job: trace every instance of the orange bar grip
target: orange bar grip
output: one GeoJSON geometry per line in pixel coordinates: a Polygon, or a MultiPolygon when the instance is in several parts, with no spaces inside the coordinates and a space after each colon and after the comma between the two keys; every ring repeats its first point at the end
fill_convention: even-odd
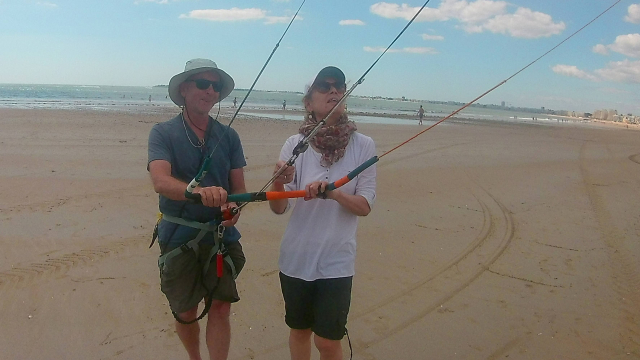
{"type": "Polygon", "coordinates": [[[306,195],[306,191],[304,190],[300,190],[296,191],[282,191],[284,192],[274,191],[266,192],[266,196],[267,200],[274,200],[281,199],[294,198],[305,197],[306,195]]]}

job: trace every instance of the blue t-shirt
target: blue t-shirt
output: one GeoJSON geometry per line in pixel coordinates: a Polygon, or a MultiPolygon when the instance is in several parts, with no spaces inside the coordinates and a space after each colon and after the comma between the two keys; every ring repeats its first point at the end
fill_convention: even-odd
{"type": "MultiPolygon", "coordinates": [[[[171,165],[171,175],[175,178],[188,183],[197,175],[204,160],[213,150],[217,146],[211,160],[208,172],[199,185],[203,187],[214,186],[223,187],[228,193],[230,189],[229,178],[230,170],[245,167],[246,163],[238,134],[234,129],[223,125],[209,117],[209,123],[207,129],[205,146],[198,148],[192,144],[197,144],[198,137],[184,121],[181,114],[168,121],[154,125],[150,132],[148,146],[148,163],[157,160],[167,160],[171,165]]],[[[220,208],[212,208],[186,201],[176,201],[159,194],[159,210],[164,214],[200,222],[212,222],[220,213],[220,208]]],[[[162,220],[158,228],[158,241],[162,246],[177,247],[195,238],[199,230],[162,220]]],[[[226,229],[223,238],[225,242],[236,241],[240,239],[240,234],[234,226],[226,229]]],[[[201,242],[213,244],[213,235],[210,231],[201,242]]]]}

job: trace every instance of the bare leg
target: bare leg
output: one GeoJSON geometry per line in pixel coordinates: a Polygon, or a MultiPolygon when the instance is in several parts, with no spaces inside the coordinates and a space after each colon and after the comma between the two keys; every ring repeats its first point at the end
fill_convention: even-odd
{"type": "MultiPolygon", "coordinates": [[[[200,328],[198,322],[188,325],[182,324],[176,321],[175,323],[176,331],[188,354],[190,360],[201,360],[199,345],[199,338],[200,328]]],[[[179,314],[180,319],[187,321],[191,321],[197,317],[197,306],[188,311],[179,314]]]]}
{"type": "Polygon", "coordinates": [[[314,335],[314,342],[320,353],[320,360],[343,360],[341,341],[339,340],[332,340],[321,337],[317,335],[314,335]]]}
{"type": "Polygon", "coordinates": [[[230,330],[230,319],[229,319],[231,303],[213,299],[207,321],[206,341],[210,358],[212,360],[227,360],[229,351],[231,335],[230,330]]]}
{"type": "Polygon", "coordinates": [[[305,329],[301,330],[297,329],[290,329],[290,334],[289,343],[291,358],[293,360],[309,360],[311,356],[311,336],[312,332],[311,329],[305,329]]]}

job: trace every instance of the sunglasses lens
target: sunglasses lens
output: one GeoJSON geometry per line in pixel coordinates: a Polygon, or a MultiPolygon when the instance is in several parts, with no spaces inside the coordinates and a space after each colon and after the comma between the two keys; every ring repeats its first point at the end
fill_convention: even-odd
{"type": "Polygon", "coordinates": [[[207,80],[205,79],[198,79],[194,80],[195,83],[197,88],[201,90],[206,90],[211,86],[212,86],[214,91],[216,92],[220,92],[223,88],[223,84],[220,82],[207,80]]]}
{"type": "Polygon", "coordinates": [[[344,93],[346,89],[346,84],[342,83],[341,83],[320,82],[316,84],[316,89],[321,93],[327,93],[332,90],[331,89],[333,86],[339,93],[344,93]]]}

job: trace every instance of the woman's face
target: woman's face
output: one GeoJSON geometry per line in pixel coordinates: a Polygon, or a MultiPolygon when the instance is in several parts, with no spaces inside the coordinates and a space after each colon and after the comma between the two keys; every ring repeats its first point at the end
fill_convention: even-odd
{"type": "MultiPolygon", "coordinates": [[[[326,79],[316,81],[312,87],[310,98],[305,101],[305,107],[307,111],[315,113],[317,119],[323,119],[330,111],[340,99],[346,91],[346,85],[343,83],[338,83],[336,79],[332,78],[324,78],[326,79]]],[[[332,117],[336,120],[341,116],[344,111],[344,101],[335,111],[332,117]]]]}

